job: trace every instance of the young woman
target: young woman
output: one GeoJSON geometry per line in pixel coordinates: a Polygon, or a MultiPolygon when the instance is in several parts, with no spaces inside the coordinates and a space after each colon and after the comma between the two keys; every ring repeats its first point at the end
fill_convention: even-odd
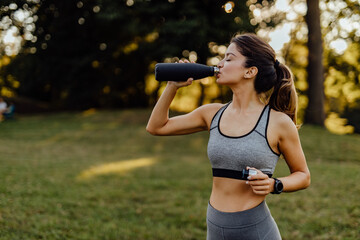
{"type": "MultiPolygon", "coordinates": [[[[213,170],[213,185],[207,212],[207,240],[258,239],[276,240],[281,238],[278,228],[265,202],[265,197],[270,193],[291,192],[306,188],[310,185],[310,174],[300,142],[296,124],[297,97],[291,73],[287,67],[276,60],[275,53],[272,47],[254,34],[244,34],[234,37],[231,41],[224,58],[218,65],[220,71],[217,77],[217,84],[229,86],[233,93],[232,101],[226,104],[217,103],[204,105],[187,114],[169,118],[168,113],[169,107],[178,89],[191,84],[193,79],[189,79],[185,82],[168,82],[165,90],[159,99],[150,117],[147,127],[147,131],[154,135],[171,135],[188,134],[205,130],[209,131],[208,154],[213,170]],[[280,154],[284,157],[290,171],[290,175],[278,179],[271,178],[280,154]],[[240,178],[243,169],[252,169],[256,171],[256,175],[252,175],[245,179],[240,178]]],[[[192,64],[187,62],[178,64],[192,64]]]]}

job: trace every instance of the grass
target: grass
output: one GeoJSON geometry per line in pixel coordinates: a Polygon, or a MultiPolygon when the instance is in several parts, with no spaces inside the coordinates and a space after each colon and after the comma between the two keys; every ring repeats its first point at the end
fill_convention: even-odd
{"type": "MultiPolygon", "coordinates": [[[[127,110],[78,113],[65,113],[20,117],[13,121],[0,123],[0,239],[18,240],[37,239],[77,239],[126,240],[205,239],[206,231],[205,219],[207,203],[211,189],[211,167],[206,154],[208,132],[199,133],[189,136],[165,137],[154,137],[145,132],[145,125],[150,112],[146,110],[127,110]]],[[[307,190],[275,196],[268,196],[267,202],[274,218],[277,222],[284,239],[358,239],[360,235],[360,147],[360,135],[337,136],[317,127],[303,126],[300,135],[312,176],[312,184],[307,190]]],[[[284,161],[280,160],[274,176],[283,176],[289,173],[284,161]]]]}

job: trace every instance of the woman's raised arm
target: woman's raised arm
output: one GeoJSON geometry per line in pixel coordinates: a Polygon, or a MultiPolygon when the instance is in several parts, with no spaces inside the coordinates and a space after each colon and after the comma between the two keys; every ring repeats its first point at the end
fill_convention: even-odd
{"type": "Polygon", "coordinates": [[[146,129],[148,132],[154,135],[177,135],[188,134],[209,129],[211,118],[222,105],[223,104],[210,104],[204,105],[187,114],[170,118],[169,117],[169,108],[172,101],[176,94],[177,90],[181,87],[190,85],[192,83],[192,79],[188,79],[188,82],[168,82],[168,83],[163,93],[156,104],[149,119],[146,129]]]}

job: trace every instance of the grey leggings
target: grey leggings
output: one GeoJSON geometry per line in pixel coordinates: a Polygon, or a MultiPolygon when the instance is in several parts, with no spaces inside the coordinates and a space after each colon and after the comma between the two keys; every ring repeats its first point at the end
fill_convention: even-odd
{"type": "Polygon", "coordinates": [[[248,210],[237,212],[222,212],[212,207],[210,203],[208,204],[207,215],[207,240],[243,240],[281,240],[281,236],[276,223],[273,218],[264,200],[261,204],[254,208],[248,210]]]}

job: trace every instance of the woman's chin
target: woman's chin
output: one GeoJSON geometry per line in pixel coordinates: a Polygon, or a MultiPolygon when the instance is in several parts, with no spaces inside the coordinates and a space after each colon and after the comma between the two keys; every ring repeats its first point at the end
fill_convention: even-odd
{"type": "Polygon", "coordinates": [[[219,78],[217,78],[216,81],[217,84],[222,85],[225,83],[219,78]]]}
{"type": "Polygon", "coordinates": [[[228,82],[223,79],[219,78],[217,78],[216,81],[217,84],[220,85],[228,85],[228,82]]]}

